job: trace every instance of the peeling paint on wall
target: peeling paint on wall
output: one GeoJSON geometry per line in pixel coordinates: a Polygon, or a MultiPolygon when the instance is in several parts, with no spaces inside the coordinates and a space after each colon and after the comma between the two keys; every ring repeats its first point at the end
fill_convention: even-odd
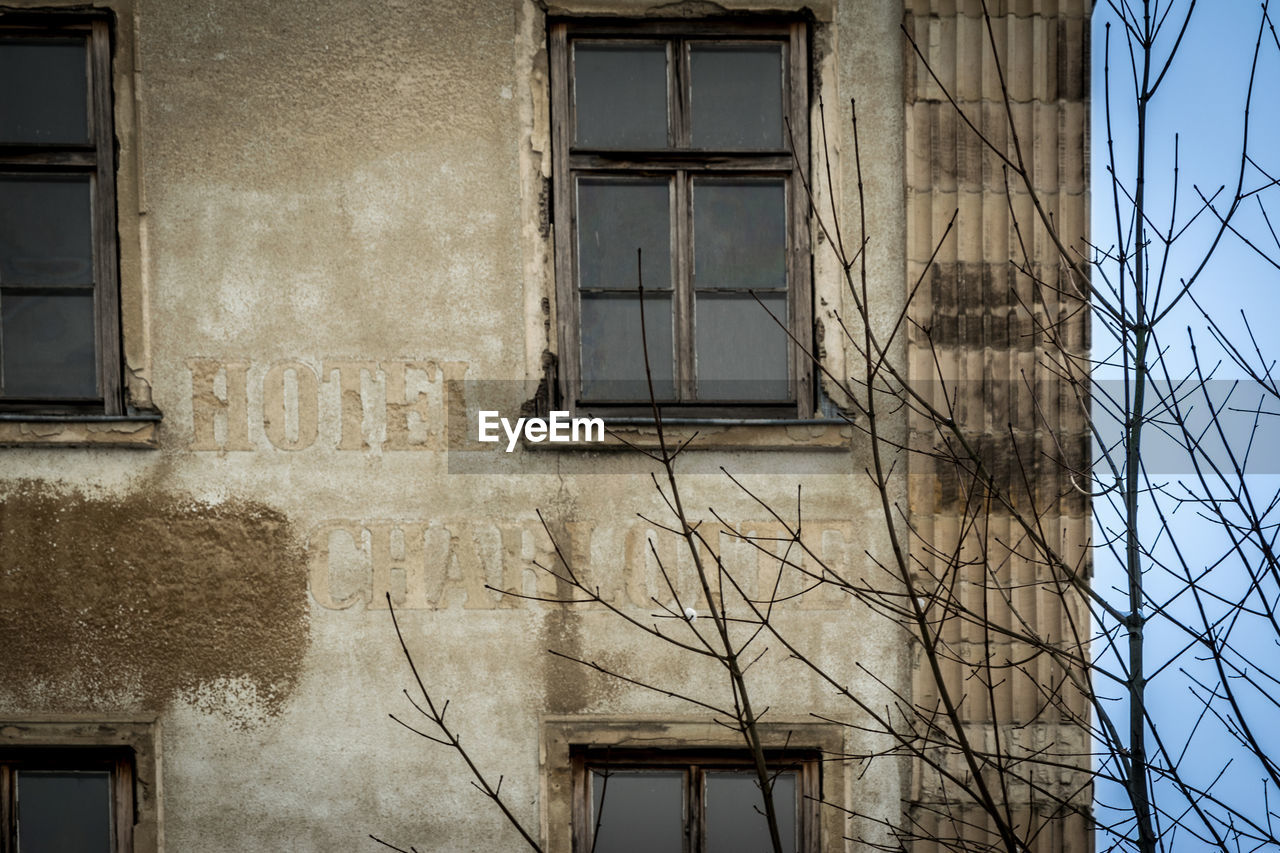
{"type": "Polygon", "coordinates": [[[0,502],[0,707],[57,713],[128,708],[155,712],[177,697],[195,698],[202,709],[222,711],[243,726],[278,713],[295,685],[308,642],[309,623],[304,552],[287,518],[279,511],[254,502],[199,503],[182,495],[165,493],[101,499],[31,480],[10,489],[0,502]]]}

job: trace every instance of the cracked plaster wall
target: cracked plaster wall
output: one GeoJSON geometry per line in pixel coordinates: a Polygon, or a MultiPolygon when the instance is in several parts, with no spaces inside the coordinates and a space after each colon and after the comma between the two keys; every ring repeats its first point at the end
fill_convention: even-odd
{"type": "MultiPolygon", "coordinates": [[[[522,0],[279,0],[135,0],[115,5],[128,60],[133,168],[122,191],[121,230],[137,234],[123,276],[129,312],[125,346],[163,416],[151,449],[17,447],[0,450],[0,636],[5,637],[0,719],[99,713],[155,715],[162,730],[163,834],[166,850],[361,850],[368,832],[428,849],[510,849],[514,837],[464,780],[457,757],[416,740],[385,717],[408,709],[399,692],[409,682],[381,595],[390,591],[432,687],[451,699],[479,762],[504,776],[517,812],[536,826],[541,814],[540,714],[693,717],[695,710],[552,659],[546,649],[596,658],[638,676],[724,697],[714,674],[620,629],[614,616],[494,597],[483,584],[537,593],[547,582],[530,564],[552,557],[534,510],[550,518],[578,557],[642,617],[659,582],[637,514],[663,516],[643,459],[614,452],[522,452],[491,474],[452,473],[445,425],[451,379],[539,379],[554,329],[544,8],[522,0]]],[[[813,80],[827,107],[838,206],[855,217],[850,131],[835,106],[859,98],[873,282],[890,323],[901,303],[904,233],[900,3],[825,2],[813,5],[813,80]]],[[[863,551],[880,546],[878,506],[861,484],[866,452],[845,432],[831,449],[793,430],[784,449],[741,450],[725,442],[699,451],[686,482],[691,506],[714,506],[746,532],[772,532],[767,514],[716,471],[723,464],[765,499],[791,506],[799,483],[821,549],[855,575],[871,570],[863,551]]],[[[841,678],[876,693],[856,664],[870,660],[891,684],[908,682],[900,639],[887,627],[858,623],[839,599],[785,614],[786,625],[841,678]]],[[[774,652],[758,664],[760,699],[782,719],[848,710],[774,652]]],[[[897,815],[905,770],[880,764],[845,793],[877,814],[897,815]]],[[[846,358],[827,311],[845,305],[830,257],[815,240],[815,282],[833,366],[846,358]]],[[[716,9],[623,2],[566,3],[563,13],[695,15],[716,9]]],[[[755,573],[759,556],[726,536],[722,547],[755,573]]],[[[741,2],[732,9],[792,9],[793,3],[741,2]]],[[[828,155],[814,133],[814,165],[828,155]]]]}

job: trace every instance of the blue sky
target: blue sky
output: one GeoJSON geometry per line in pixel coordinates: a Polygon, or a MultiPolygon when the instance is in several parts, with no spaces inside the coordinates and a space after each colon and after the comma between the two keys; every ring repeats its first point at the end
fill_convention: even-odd
{"type": "MultiPolygon", "coordinates": [[[[1150,107],[1147,188],[1153,219],[1165,229],[1173,196],[1174,137],[1179,138],[1178,221],[1184,224],[1200,203],[1195,187],[1209,195],[1225,184],[1230,194],[1238,176],[1245,98],[1261,12],[1261,4],[1244,0],[1200,0],[1173,66],[1150,107]]],[[[1131,187],[1135,145],[1132,75],[1128,51],[1113,10],[1105,0],[1095,9],[1093,51],[1093,241],[1102,249],[1116,244],[1116,219],[1109,174],[1104,72],[1106,24],[1112,22],[1110,55],[1111,125],[1121,180],[1131,187]]],[[[1196,299],[1235,340],[1248,346],[1242,310],[1270,358],[1280,357],[1275,327],[1280,317],[1280,272],[1231,234],[1226,236],[1193,289],[1196,299]]],[[[1261,814],[1261,769],[1211,717],[1197,731],[1183,758],[1186,774],[1206,784],[1225,766],[1226,772],[1216,789],[1233,805],[1261,814]]],[[[1189,652],[1152,681],[1149,694],[1157,724],[1175,750],[1180,750],[1197,719],[1198,707],[1188,675],[1214,680],[1210,669],[1189,652]]],[[[1280,54],[1268,30],[1257,68],[1249,131],[1251,154],[1273,175],[1280,175],[1280,54]]],[[[1202,360],[1211,365],[1224,357],[1207,332],[1207,322],[1195,305],[1185,299],[1160,323],[1159,339],[1175,377],[1192,367],[1188,334],[1194,334],[1202,360]]],[[[1221,529],[1184,504],[1173,517],[1179,545],[1189,565],[1213,565],[1230,547],[1221,529]]],[[[1167,303],[1183,277],[1198,265],[1209,245],[1217,222],[1207,213],[1193,223],[1170,256],[1169,273],[1162,301],[1167,303]]],[[[1250,485],[1270,497],[1280,484],[1280,419],[1264,419],[1265,444],[1256,451],[1250,485]]],[[[1260,662],[1276,658],[1275,636],[1245,621],[1231,637],[1260,662]]],[[[1179,631],[1151,624],[1147,636],[1152,659],[1167,659],[1186,639],[1179,631]]],[[[1247,706],[1270,743],[1272,756],[1280,756],[1280,714],[1256,701],[1247,706]]],[[[1163,456],[1152,481],[1173,494],[1191,470],[1174,456],[1163,456]]],[[[1156,513],[1150,509],[1140,518],[1141,540],[1165,558],[1173,552],[1158,526],[1156,513]]],[[[1096,552],[1096,586],[1115,590],[1124,582],[1115,559],[1102,549],[1096,552]]],[[[1272,240],[1254,202],[1249,204],[1238,221],[1243,233],[1256,240],[1272,240]]],[[[1095,542],[1118,527],[1118,518],[1105,500],[1095,501],[1095,542]]],[[[1219,589],[1240,588],[1244,574],[1239,563],[1227,561],[1211,577],[1219,589]]],[[[1174,2],[1166,33],[1157,44],[1157,54],[1166,56],[1188,4],[1174,2]]],[[[1173,594],[1178,580],[1154,568],[1146,578],[1156,597],[1173,594]]],[[[1114,344],[1106,329],[1095,323],[1094,357],[1108,357],[1114,344]]],[[[1280,232],[1280,192],[1272,191],[1271,224],[1280,232]]],[[[1201,845],[1183,834],[1174,841],[1178,851],[1200,849],[1201,845]]],[[[1246,171],[1246,190],[1266,181],[1256,169],[1246,171]]],[[[1120,792],[1099,787],[1099,800],[1118,803],[1120,792]]],[[[1233,365],[1224,364],[1216,375],[1223,379],[1242,375],[1233,365]]],[[[1118,377],[1117,370],[1101,367],[1095,375],[1104,380],[1118,377]]],[[[1214,386],[1214,394],[1224,394],[1230,386],[1225,381],[1214,386]]],[[[1123,720],[1123,705],[1118,701],[1113,712],[1123,720]]],[[[1128,603],[1118,592],[1110,596],[1118,604],[1128,603]]],[[[1171,5],[1166,2],[1151,6],[1160,13],[1171,5]]],[[[1098,850],[1108,850],[1108,840],[1099,838],[1098,850]]],[[[1272,257],[1280,258],[1280,249],[1271,241],[1272,257]]],[[[1190,618],[1192,610],[1184,605],[1177,612],[1190,618]]],[[[1238,428],[1238,438],[1247,438],[1247,428],[1238,428]]],[[[1162,498],[1167,511],[1175,502],[1162,498]]]]}

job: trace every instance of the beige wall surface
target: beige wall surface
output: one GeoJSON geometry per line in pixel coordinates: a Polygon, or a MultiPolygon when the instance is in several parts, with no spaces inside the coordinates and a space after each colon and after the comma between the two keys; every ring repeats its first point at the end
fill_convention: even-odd
{"type": "MultiPolygon", "coordinates": [[[[644,621],[668,600],[649,542],[692,594],[689,559],[642,518],[672,520],[648,478],[655,465],[637,454],[592,448],[479,451],[447,426],[450,408],[475,404],[476,380],[539,381],[544,351],[554,351],[553,223],[547,220],[550,144],[545,7],[530,0],[134,0],[117,4],[116,77],[124,343],[132,401],[164,413],[148,447],[114,446],[130,424],[76,433],[78,447],[33,447],[63,427],[5,424],[14,445],[0,450],[0,630],[7,642],[0,671],[0,721],[131,716],[157,720],[162,844],[165,851],[378,849],[367,833],[426,850],[517,850],[519,840],[471,785],[457,756],[414,737],[386,715],[414,716],[400,691],[411,683],[383,598],[390,591],[422,673],[473,751],[522,819],[545,832],[550,807],[541,745],[547,717],[708,721],[700,709],[548,655],[551,649],[720,704],[729,702],[728,681],[603,610],[501,596],[490,587],[545,597],[565,593],[533,563],[555,561],[539,511],[579,568],[623,611],[644,621]]],[[[850,222],[859,214],[847,103],[858,98],[872,287],[887,325],[901,308],[906,272],[902,3],[831,0],[810,8],[814,167],[831,160],[836,205],[850,222]],[[817,133],[821,98],[829,139],[817,133]]],[[[866,485],[867,452],[854,429],[814,426],[720,430],[682,462],[685,502],[701,520],[712,506],[742,534],[779,535],[778,522],[718,470],[721,465],[791,518],[801,486],[807,541],[851,579],[877,571],[865,554],[885,547],[878,501],[866,485]]],[[[881,703],[886,696],[864,669],[905,690],[911,681],[903,640],[890,623],[869,621],[839,595],[804,597],[779,617],[797,643],[853,691],[881,703]]],[[[756,703],[782,722],[827,713],[855,723],[848,706],[774,647],[751,671],[756,703]]],[[[878,762],[835,797],[894,822],[909,776],[900,765],[878,762]]],[[[815,226],[815,286],[825,359],[838,372],[850,361],[831,319],[848,301],[815,226]]],[[[556,6],[550,13],[697,17],[725,12],[712,3],[599,2],[556,6]]],[[[721,550],[746,578],[767,578],[768,558],[725,533],[721,550]]],[[[514,414],[526,398],[515,383],[497,386],[498,408],[514,414]]],[[[787,1],[725,3],[729,10],[799,8],[787,1]]],[[[866,750],[856,729],[846,730],[844,749],[866,750]]],[[[840,821],[824,849],[843,849],[840,821]]]]}

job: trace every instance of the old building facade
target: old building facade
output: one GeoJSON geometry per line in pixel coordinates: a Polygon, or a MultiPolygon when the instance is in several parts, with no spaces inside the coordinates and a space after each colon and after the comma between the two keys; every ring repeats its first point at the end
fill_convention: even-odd
{"type": "MultiPolygon", "coordinates": [[[[691,443],[677,465],[688,513],[757,601],[769,596],[780,561],[874,584],[890,545],[865,433],[834,380],[857,374],[864,357],[840,321],[860,314],[823,223],[866,224],[865,260],[871,322],[888,331],[906,310],[916,322],[889,349],[918,375],[1006,379],[1037,367],[1000,278],[1018,241],[1010,216],[1020,203],[957,116],[961,108],[989,132],[1011,119],[1034,143],[1035,179],[1069,240],[1085,236],[1088,1],[1000,0],[989,29],[975,0],[826,0],[812,2],[464,1],[0,0],[0,514],[0,846],[64,831],[39,797],[97,814],[83,831],[116,852],[379,849],[369,834],[418,850],[517,850],[524,843],[450,750],[422,740],[387,717],[421,721],[401,691],[414,683],[391,622],[389,599],[432,698],[444,701],[470,755],[545,850],[589,850],[594,762],[615,762],[614,784],[670,819],[672,842],[706,850],[747,766],[739,737],[704,705],[733,706],[722,670],[643,630],[714,632],[690,554],[660,527],[674,522],[642,449],[657,449],[640,344],[640,267],[654,389],[669,418],[665,440],[691,443]],[[605,440],[481,439],[480,411],[514,421],[558,411],[604,418],[605,440]],[[603,601],[588,601],[556,575],[568,564],[603,601]],[[800,512],[805,549],[785,541],[800,512]]],[[[833,682],[874,708],[932,689],[908,636],[837,588],[820,586],[777,603],[778,629],[832,679],[815,677],[774,641],[748,674],[767,746],[788,768],[788,842],[803,850],[856,850],[892,840],[938,792],[912,760],[892,748],[833,682]]],[[[955,498],[939,471],[904,456],[892,480],[905,524],[947,531],[955,498]]],[[[1042,850],[1089,850],[1086,790],[1080,809],[1037,839],[1042,850]]],[[[1067,548],[1084,549],[1088,508],[1068,503],[1053,512],[1067,548]]],[[[999,423],[1028,413],[982,386],[971,397],[999,423]]],[[[882,421],[896,443],[929,441],[904,409],[882,421]]],[[[1039,716],[1035,700],[1008,687],[1009,721],[1039,716]]],[[[1035,262],[1053,267],[1053,247],[1037,244],[1035,262]]],[[[1038,737],[1071,740],[1050,721],[1038,737]]]]}

